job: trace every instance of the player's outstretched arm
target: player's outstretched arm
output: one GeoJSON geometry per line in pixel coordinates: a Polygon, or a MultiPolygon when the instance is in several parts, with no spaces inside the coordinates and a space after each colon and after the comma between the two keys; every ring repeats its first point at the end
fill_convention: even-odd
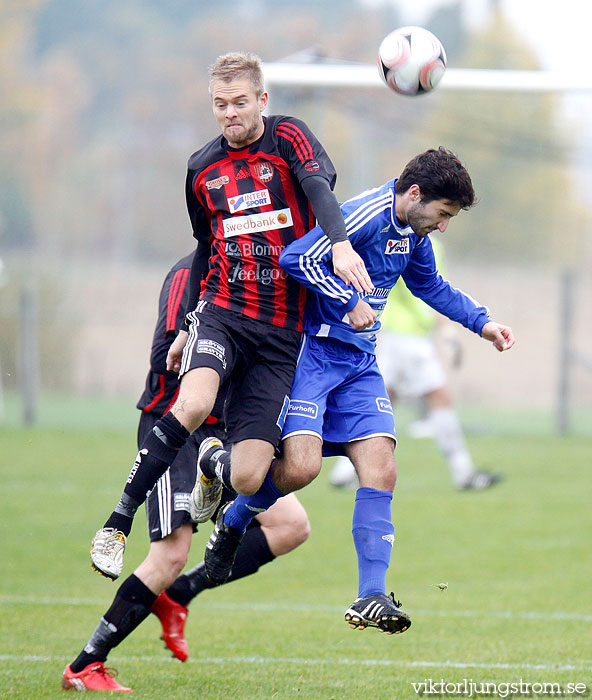
{"type": "Polygon", "coordinates": [[[168,371],[172,371],[179,372],[180,370],[183,350],[187,340],[188,334],[185,330],[181,330],[170,347],[167,356],[166,365],[168,371]]]}
{"type": "Polygon", "coordinates": [[[515,339],[511,327],[492,321],[488,321],[483,327],[481,331],[481,337],[492,342],[495,348],[501,352],[509,349],[515,344],[515,339]]]}
{"type": "Polygon", "coordinates": [[[371,293],[373,289],[373,285],[363,260],[353,248],[349,240],[333,244],[332,248],[333,262],[333,267],[335,274],[348,284],[352,284],[357,291],[371,293]]]}
{"type": "Polygon", "coordinates": [[[332,243],[333,268],[334,274],[357,291],[371,293],[373,289],[372,281],[366,269],[364,261],[354,249],[348,239],[342,212],[338,202],[328,182],[324,177],[312,176],[304,179],[301,183],[303,189],[310,202],[318,223],[332,243]]]}

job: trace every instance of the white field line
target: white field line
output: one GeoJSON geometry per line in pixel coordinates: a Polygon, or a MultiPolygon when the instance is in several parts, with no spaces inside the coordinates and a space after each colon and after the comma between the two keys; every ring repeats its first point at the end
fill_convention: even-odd
{"type": "MultiPolygon", "coordinates": [[[[464,669],[499,670],[579,671],[586,671],[592,669],[592,662],[583,664],[523,663],[495,663],[473,662],[457,662],[449,660],[418,660],[414,661],[347,658],[324,659],[297,657],[226,656],[228,657],[203,657],[189,658],[184,664],[288,664],[302,666],[333,666],[354,665],[409,668],[441,668],[464,669]]],[[[60,656],[0,654],[0,662],[67,663],[68,658],[60,656]]],[[[117,661],[128,663],[177,663],[174,659],[162,656],[134,656],[118,655],[117,661]]]]}
{"type": "MultiPolygon", "coordinates": [[[[568,620],[587,623],[592,622],[592,614],[575,613],[556,611],[507,611],[435,610],[411,609],[412,614],[418,616],[481,618],[486,617],[506,619],[555,620],[568,620]]],[[[212,609],[237,610],[245,612],[253,611],[272,612],[307,612],[319,614],[333,615],[337,612],[343,612],[343,606],[295,604],[289,603],[277,603],[249,602],[245,601],[238,603],[229,602],[219,603],[200,600],[200,606],[205,609],[212,609]]],[[[97,606],[102,604],[98,601],[89,599],[38,597],[34,596],[0,595],[0,605],[23,604],[37,605],[90,606],[97,606]]]]}

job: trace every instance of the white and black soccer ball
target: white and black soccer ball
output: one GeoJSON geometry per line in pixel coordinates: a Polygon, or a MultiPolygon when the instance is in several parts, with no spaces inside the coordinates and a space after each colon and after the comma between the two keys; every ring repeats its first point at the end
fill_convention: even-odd
{"type": "Polygon", "coordinates": [[[378,52],[378,66],[380,75],[388,87],[398,93],[412,96],[426,93],[434,89],[440,81],[446,69],[447,61],[445,50],[438,38],[431,32],[421,27],[415,26],[406,26],[393,31],[386,36],[381,43],[378,52]]]}

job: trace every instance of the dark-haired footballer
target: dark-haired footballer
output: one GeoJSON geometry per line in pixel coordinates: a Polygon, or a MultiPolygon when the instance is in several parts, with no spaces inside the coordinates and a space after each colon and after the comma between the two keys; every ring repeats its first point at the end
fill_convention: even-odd
{"type": "MultiPolygon", "coordinates": [[[[375,627],[387,633],[403,633],[412,623],[392,594],[386,595],[386,577],[394,541],[391,503],[397,474],[394,453],[396,438],[392,406],[375,358],[376,336],[390,290],[401,276],[411,292],[442,314],[493,343],[499,352],[512,348],[515,339],[510,327],[489,320],[489,310],[442,278],[438,272],[429,235],[434,230],[445,231],[452,218],[475,203],[475,195],[469,173],[454,154],[443,148],[426,150],[408,162],[400,176],[341,204],[350,242],[364,260],[375,286],[370,294],[360,293],[344,284],[332,271],[330,240],[320,225],[287,247],[280,258],[280,265],[296,280],[311,290],[304,317],[305,335],[298,362],[282,436],[283,457],[274,461],[259,491],[250,496],[241,495],[219,512],[216,525],[207,545],[203,563],[211,580],[225,581],[247,525],[280,497],[306,486],[319,474],[323,456],[348,454],[360,479],[353,512],[353,535],[358,561],[358,595],[344,615],[351,628],[375,627]]],[[[198,466],[205,476],[225,480],[225,451],[204,452],[198,466]]]]}

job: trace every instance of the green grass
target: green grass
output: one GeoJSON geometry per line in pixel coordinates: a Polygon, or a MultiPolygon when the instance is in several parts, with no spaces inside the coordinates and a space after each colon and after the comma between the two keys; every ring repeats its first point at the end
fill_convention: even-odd
{"type": "MultiPolygon", "coordinates": [[[[113,652],[107,664],[119,668],[121,682],[134,688],[133,697],[144,699],[355,699],[390,700],[417,697],[411,685],[426,680],[493,682],[584,683],[592,690],[590,507],[591,438],[577,437],[473,435],[469,440],[478,464],[504,471],[508,479],[488,493],[457,493],[450,487],[447,469],[432,442],[402,439],[398,452],[400,474],[393,508],[397,537],[388,581],[414,620],[410,631],[390,638],[373,630],[353,631],[343,622],[343,611],[356,595],[356,562],[350,531],[353,493],[334,490],[327,485],[328,466],[316,482],[300,493],[313,526],[310,539],[301,548],[263,568],[257,575],[201,595],[192,603],[187,629],[191,658],[185,665],[172,660],[159,641],[159,622],[151,617],[113,652]],[[439,582],[449,583],[446,592],[435,587],[439,582]]],[[[12,426],[0,429],[0,511],[2,515],[0,599],[0,697],[28,700],[63,697],[59,681],[64,665],[78,655],[119,586],[90,573],[88,552],[91,537],[115,503],[135,453],[133,429],[122,430],[47,427],[27,430],[12,426]]],[[[143,514],[139,514],[130,540],[124,574],[129,574],[146,553],[147,541],[143,514]]],[[[190,564],[201,559],[209,525],[196,534],[190,564]]]]}
{"type": "MultiPolygon", "coordinates": [[[[104,429],[125,429],[134,432],[137,426],[138,413],[135,407],[136,397],[127,398],[121,397],[90,396],[42,392],[38,395],[33,409],[35,425],[58,429],[66,427],[83,429],[89,425],[104,429]]],[[[467,433],[471,435],[550,435],[558,433],[558,417],[555,411],[549,408],[528,406],[505,406],[501,412],[497,406],[478,402],[458,405],[458,412],[467,433]]],[[[0,395],[0,425],[11,427],[23,425],[25,412],[23,398],[14,391],[7,391],[0,395]]],[[[570,407],[567,433],[574,436],[592,438],[592,409],[589,404],[570,407]]],[[[417,417],[417,408],[412,401],[403,401],[396,406],[397,431],[402,435],[409,423],[417,417]]]]}

